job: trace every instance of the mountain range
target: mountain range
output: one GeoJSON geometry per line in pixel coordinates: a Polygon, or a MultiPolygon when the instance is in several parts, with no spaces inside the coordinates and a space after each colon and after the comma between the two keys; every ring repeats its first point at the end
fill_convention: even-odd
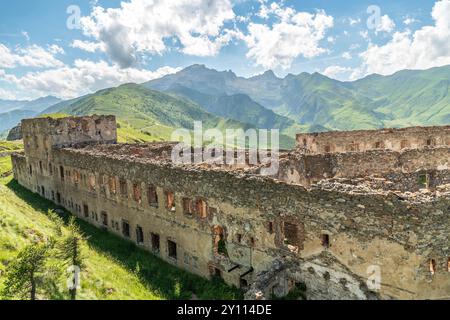
{"type": "MultiPolygon", "coordinates": [[[[217,71],[201,65],[193,65],[179,72],[141,84],[127,84],[114,88],[109,88],[75,99],[63,101],[56,101],[40,112],[40,114],[60,113],[76,115],[91,114],[114,114],[126,125],[156,138],[167,139],[175,128],[183,128],[192,129],[194,120],[202,120],[205,128],[217,127],[222,130],[226,128],[275,128],[281,130],[283,147],[292,147],[296,132],[303,132],[338,130],[374,129],[386,127],[401,127],[419,125],[442,125],[450,123],[450,65],[426,70],[404,70],[390,76],[372,75],[360,80],[349,82],[344,82],[332,79],[318,73],[289,74],[282,78],[278,77],[271,71],[249,78],[239,77],[231,71],[217,71]]],[[[21,107],[12,112],[28,110],[21,107]]],[[[28,113],[17,116],[28,117],[28,113]]]]}
{"type": "MultiPolygon", "coordinates": [[[[145,83],[146,87],[183,96],[193,100],[211,110],[229,111],[228,102],[233,100],[235,109],[239,109],[239,105],[252,106],[251,110],[257,112],[258,106],[272,111],[279,116],[283,116],[292,120],[298,125],[303,126],[307,129],[336,130],[373,129],[385,127],[400,127],[418,125],[435,125],[448,124],[450,120],[450,97],[449,93],[450,75],[450,66],[421,70],[404,70],[390,76],[372,75],[354,82],[344,82],[332,79],[318,73],[311,74],[303,73],[296,75],[289,74],[283,78],[279,78],[271,71],[249,78],[238,77],[231,71],[219,72],[201,65],[194,65],[177,73],[145,83]]],[[[264,110],[259,108],[263,119],[264,110]]],[[[234,114],[226,114],[232,118],[234,114]]],[[[286,119],[280,123],[286,124],[286,119]]],[[[253,117],[258,113],[252,113],[253,117]]]]}
{"type": "Polygon", "coordinates": [[[0,132],[7,130],[18,124],[22,119],[26,118],[30,118],[37,115],[44,110],[50,106],[55,104],[61,101],[61,100],[55,97],[51,96],[39,98],[38,99],[29,101],[9,100],[0,100],[0,132]]]}

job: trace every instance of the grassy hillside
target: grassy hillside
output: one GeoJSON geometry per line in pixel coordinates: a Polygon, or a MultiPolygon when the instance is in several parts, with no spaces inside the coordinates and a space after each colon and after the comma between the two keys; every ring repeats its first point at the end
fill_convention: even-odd
{"type": "Polygon", "coordinates": [[[282,131],[294,125],[294,120],[279,115],[255,102],[248,96],[244,94],[226,95],[221,95],[217,96],[205,94],[195,90],[179,85],[175,85],[169,88],[168,92],[173,93],[182,97],[189,99],[203,107],[209,112],[218,116],[231,119],[250,124],[258,128],[266,128],[264,129],[276,128],[282,131]]]}
{"type": "MultiPolygon", "coordinates": [[[[52,110],[59,113],[74,115],[107,114],[111,114],[117,117],[119,125],[124,124],[119,129],[119,133],[130,142],[171,140],[171,135],[174,130],[182,128],[193,130],[194,121],[202,121],[203,129],[216,128],[225,133],[225,129],[242,129],[246,130],[255,126],[246,122],[218,116],[208,112],[203,108],[190,100],[149,89],[137,84],[127,84],[121,86],[100,91],[94,94],[75,100],[71,103],[60,104],[61,108],[57,110],[52,106],[52,110]]],[[[287,149],[292,148],[295,144],[294,135],[280,134],[280,144],[282,148],[287,149]]],[[[291,128],[297,126],[294,124],[291,128]]]]}
{"type": "Polygon", "coordinates": [[[170,140],[170,136],[172,132],[173,128],[168,127],[161,125],[155,125],[147,127],[142,128],[139,130],[133,127],[126,121],[118,121],[117,125],[118,127],[118,143],[142,143],[147,142],[166,141],[170,140]]]}
{"type": "Polygon", "coordinates": [[[201,121],[208,126],[215,126],[221,119],[206,112],[197,105],[185,100],[173,97],[169,95],[156,91],[147,89],[139,85],[133,84],[128,84],[117,87],[100,91],[95,94],[79,100],[72,104],[63,108],[59,112],[75,115],[98,114],[112,114],[117,116],[120,120],[125,120],[136,129],[140,129],[150,127],[156,125],[162,125],[175,128],[187,128],[192,129],[194,121],[201,121]]]}
{"type": "Polygon", "coordinates": [[[428,125],[445,124],[450,124],[450,66],[446,66],[427,70],[405,70],[386,77],[375,75],[366,78],[353,83],[351,87],[374,100],[376,105],[376,111],[386,115],[389,119],[383,123],[388,126],[428,125]]]}
{"type": "MultiPolygon", "coordinates": [[[[123,300],[134,299],[190,299],[194,297],[201,299],[235,299],[242,298],[242,294],[239,290],[228,287],[219,279],[209,281],[176,268],[145,251],[126,241],[94,227],[79,219],[78,224],[87,238],[83,245],[86,258],[86,270],[82,272],[79,299],[123,300]]],[[[0,289],[4,280],[1,275],[10,261],[16,256],[19,250],[32,241],[36,237],[47,237],[55,234],[54,221],[49,218],[48,212],[57,208],[54,204],[25,189],[12,180],[11,175],[3,176],[5,172],[9,172],[11,168],[10,157],[1,157],[0,163],[0,289]]],[[[52,279],[39,293],[39,299],[67,299],[68,295],[65,289],[66,280],[64,274],[64,269],[58,262],[52,260],[52,279]]],[[[60,214],[67,221],[68,213],[60,214]]]]}

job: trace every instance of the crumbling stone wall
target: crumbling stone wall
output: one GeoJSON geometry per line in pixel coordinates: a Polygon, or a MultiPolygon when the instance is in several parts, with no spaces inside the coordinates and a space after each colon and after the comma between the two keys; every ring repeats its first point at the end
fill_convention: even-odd
{"type": "Polygon", "coordinates": [[[115,116],[95,116],[59,118],[39,118],[22,120],[21,127],[25,153],[29,156],[34,156],[42,158],[47,158],[51,156],[51,147],[68,145],[86,142],[93,143],[117,143],[117,130],[115,116]]]}
{"type": "MultiPolygon", "coordinates": [[[[386,177],[393,177],[393,174],[402,175],[410,175],[414,176],[418,173],[423,174],[432,174],[436,177],[435,184],[448,181],[439,171],[448,172],[450,163],[450,148],[446,147],[436,147],[434,148],[427,147],[419,149],[409,149],[401,151],[387,151],[377,150],[362,152],[352,152],[309,155],[294,151],[289,154],[288,158],[281,161],[278,175],[278,179],[291,183],[297,183],[305,186],[309,186],[313,183],[324,179],[335,178],[354,178],[371,176],[386,177]]],[[[411,191],[416,191],[419,185],[417,182],[417,187],[411,189],[411,191]]],[[[406,180],[405,182],[405,188],[407,187],[406,180]]]]}
{"type": "MultiPolygon", "coordinates": [[[[398,196],[394,191],[355,193],[349,191],[318,186],[308,189],[301,185],[238,170],[210,169],[199,166],[175,165],[166,159],[170,144],[137,146],[133,145],[122,146],[110,145],[64,147],[64,143],[51,149],[48,158],[31,157],[26,153],[13,155],[15,178],[24,186],[61,205],[78,216],[101,228],[106,229],[153,252],[172,264],[203,276],[219,275],[229,284],[262,291],[264,297],[289,291],[295,283],[304,282],[307,286],[306,296],[311,299],[434,298],[449,297],[450,273],[448,269],[450,224],[445,223],[450,207],[450,193],[436,193],[427,200],[398,196]],[[370,266],[379,266],[381,270],[381,289],[373,293],[366,285],[370,266]],[[436,270],[430,272],[430,260],[435,260],[436,270]],[[275,261],[282,261],[281,268],[273,268],[275,261]],[[206,202],[198,207],[199,200],[206,202]],[[157,248],[153,245],[159,240],[157,248]]],[[[442,150],[436,150],[438,156],[447,154],[442,150]]],[[[325,165],[334,162],[324,159],[325,165]]]]}
{"type": "Polygon", "coordinates": [[[351,152],[361,152],[371,150],[389,150],[398,151],[409,148],[414,149],[421,148],[425,146],[450,146],[450,126],[436,126],[434,127],[415,127],[396,129],[391,128],[378,130],[364,130],[333,132],[309,133],[298,134],[296,138],[298,148],[304,152],[311,154],[351,152]]]}

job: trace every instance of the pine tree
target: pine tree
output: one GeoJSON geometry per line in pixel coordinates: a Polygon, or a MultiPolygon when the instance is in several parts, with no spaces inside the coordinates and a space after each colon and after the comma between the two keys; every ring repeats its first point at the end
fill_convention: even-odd
{"type": "Polygon", "coordinates": [[[49,219],[54,223],[54,227],[56,235],[59,237],[63,236],[62,235],[62,231],[64,223],[64,221],[55,211],[51,210],[49,210],[48,215],[49,219]]]}
{"type": "Polygon", "coordinates": [[[68,233],[63,235],[59,243],[59,252],[58,257],[63,260],[65,265],[72,268],[76,268],[77,270],[74,269],[70,272],[75,272],[74,276],[69,286],[69,291],[71,299],[76,300],[78,280],[79,273],[82,269],[84,264],[84,259],[82,251],[82,246],[83,236],[80,231],[75,221],[75,217],[71,217],[69,223],[67,227],[68,233]]]}
{"type": "Polygon", "coordinates": [[[45,263],[48,256],[48,245],[40,243],[26,246],[19,253],[16,259],[9,264],[6,269],[4,287],[2,295],[9,298],[15,298],[36,300],[36,296],[38,287],[42,282],[45,269],[45,263]]]}

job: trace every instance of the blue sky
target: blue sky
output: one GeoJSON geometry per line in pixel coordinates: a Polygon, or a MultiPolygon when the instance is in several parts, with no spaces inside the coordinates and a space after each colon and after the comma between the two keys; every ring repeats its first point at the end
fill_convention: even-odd
{"type": "Polygon", "coordinates": [[[232,70],[238,75],[248,77],[272,69],[280,78],[289,73],[316,72],[344,81],[357,79],[372,73],[389,74],[402,69],[421,69],[450,64],[450,0],[343,1],[323,0],[316,1],[208,0],[147,1],[143,0],[110,1],[41,0],[37,1],[21,0],[10,1],[0,0],[0,99],[29,99],[47,95],[69,98],[126,82],[143,82],[197,63],[220,70],[232,70]]]}

